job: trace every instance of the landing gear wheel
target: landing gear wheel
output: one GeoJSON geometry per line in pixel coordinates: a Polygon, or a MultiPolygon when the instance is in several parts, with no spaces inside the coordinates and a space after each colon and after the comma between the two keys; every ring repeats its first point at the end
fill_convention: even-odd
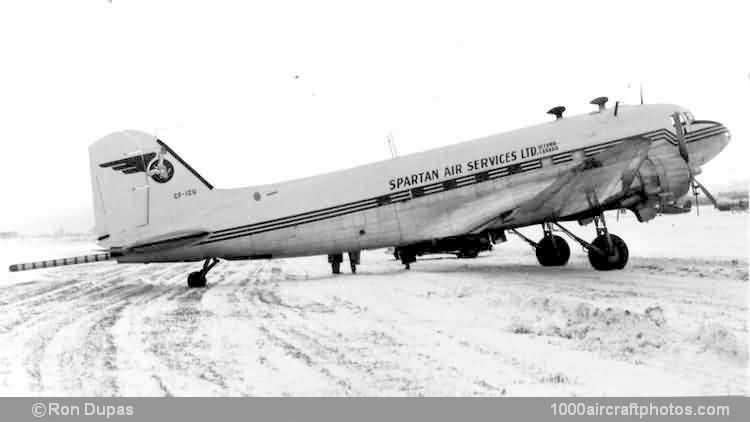
{"type": "Polygon", "coordinates": [[[462,249],[457,253],[457,257],[460,258],[475,258],[479,255],[479,250],[477,249],[462,249]]]}
{"type": "Polygon", "coordinates": [[[536,249],[536,254],[539,264],[543,266],[562,266],[568,263],[570,255],[570,249],[568,244],[562,237],[555,235],[546,235],[538,243],[536,249]]]}
{"type": "Polygon", "coordinates": [[[340,262],[332,262],[331,265],[333,274],[340,274],[340,262]]]}
{"type": "Polygon", "coordinates": [[[197,271],[189,274],[187,282],[190,288],[201,288],[206,286],[206,275],[201,271],[197,271]]]}
{"type": "Polygon", "coordinates": [[[219,262],[219,258],[208,258],[204,261],[202,270],[190,273],[188,277],[188,286],[191,288],[198,288],[206,286],[206,276],[211,269],[219,262]]]}
{"type": "Polygon", "coordinates": [[[356,272],[356,264],[354,263],[350,263],[350,266],[352,274],[355,274],[356,272]]]}
{"type": "Polygon", "coordinates": [[[611,251],[609,248],[606,235],[600,235],[590,244],[602,251],[609,251],[608,255],[603,254],[595,249],[589,249],[588,253],[589,261],[594,268],[601,271],[618,270],[623,269],[627,264],[629,256],[629,252],[626,243],[618,236],[610,234],[612,245],[611,251]]]}

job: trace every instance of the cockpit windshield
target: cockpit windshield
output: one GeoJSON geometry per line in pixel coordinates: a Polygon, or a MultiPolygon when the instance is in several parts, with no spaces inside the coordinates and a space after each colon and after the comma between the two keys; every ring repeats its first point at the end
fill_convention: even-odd
{"type": "Polygon", "coordinates": [[[679,124],[682,126],[684,131],[687,132],[692,124],[695,120],[691,112],[687,111],[677,111],[670,119],[670,125],[674,125],[675,121],[674,120],[675,118],[679,120],[679,124]]]}

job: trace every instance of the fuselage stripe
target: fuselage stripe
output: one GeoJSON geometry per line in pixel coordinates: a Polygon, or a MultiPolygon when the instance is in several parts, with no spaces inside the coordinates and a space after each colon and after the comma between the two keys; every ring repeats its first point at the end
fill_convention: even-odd
{"type": "MultiPolygon", "coordinates": [[[[310,223],[406,201],[416,198],[448,191],[458,188],[494,180],[512,175],[516,175],[542,168],[542,159],[533,159],[499,168],[490,169],[444,181],[392,193],[337,206],[333,206],[318,210],[237,227],[219,230],[210,234],[208,239],[201,241],[197,245],[203,245],[300,225],[310,223]]],[[[572,161],[574,152],[582,150],[586,158],[634,137],[645,137],[650,139],[654,142],[664,140],[676,145],[678,140],[673,133],[663,128],[637,135],[575,150],[555,154],[544,158],[551,158],[552,165],[563,164],[572,161]]],[[[728,131],[721,124],[689,133],[686,137],[686,142],[693,142],[728,131]]]]}

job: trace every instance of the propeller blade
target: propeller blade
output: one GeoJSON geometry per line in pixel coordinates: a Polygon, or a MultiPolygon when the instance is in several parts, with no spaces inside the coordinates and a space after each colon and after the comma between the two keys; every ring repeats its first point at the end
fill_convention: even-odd
{"type": "Polygon", "coordinates": [[[692,180],[692,170],[690,166],[689,154],[684,134],[684,129],[680,120],[678,112],[672,115],[677,139],[679,152],[681,156],[688,166],[692,180]]]}

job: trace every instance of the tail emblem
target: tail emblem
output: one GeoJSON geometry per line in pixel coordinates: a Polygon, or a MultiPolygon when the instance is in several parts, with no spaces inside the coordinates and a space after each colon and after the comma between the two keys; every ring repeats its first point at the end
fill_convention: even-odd
{"type": "Polygon", "coordinates": [[[172,179],[174,172],[174,167],[172,163],[164,158],[164,150],[159,153],[151,153],[130,157],[100,164],[101,169],[109,167],[113,170],[127,174],[132,174],[141,172],[145,172],[155,181],[159,183],[165,183],[172,179]]]}
{"type": "Polygon", "coordinates": [[[170,161],[166,160],[161,155],[157,158],[155,158],[148,164],[148,173],[155,182],[161,183],[165,183],[169,181],[173,177],[174,173],[174,168],[170,161]]]}

